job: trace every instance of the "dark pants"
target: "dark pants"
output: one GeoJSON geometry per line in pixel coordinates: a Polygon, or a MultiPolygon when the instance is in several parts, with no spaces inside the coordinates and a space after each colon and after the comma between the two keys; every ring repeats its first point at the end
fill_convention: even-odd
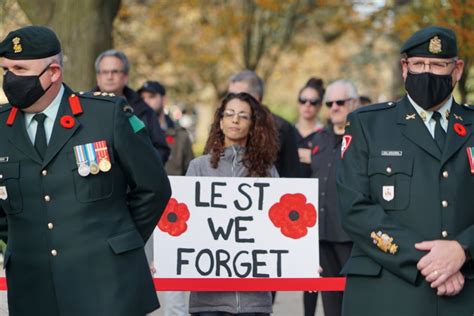
{"type": "MultiPolygon", "coordinates": [[[[323,269],[322,276],[325,277],[341,277],[340,272],[350,255],[352,247],[352,243],[350,242],[339,243],[323,241],[320,241],[320,264],[323,269]]],[[[343,292],[322,292],[322,296],[325,316],[340,316],[342,312],[342,306],[343,292]]],[[[304,316],[314,316],[316,311],[316,306],[318,294],[317,292],[313,293],[305,292],[303,297],[304,305],[304,316]]]]}

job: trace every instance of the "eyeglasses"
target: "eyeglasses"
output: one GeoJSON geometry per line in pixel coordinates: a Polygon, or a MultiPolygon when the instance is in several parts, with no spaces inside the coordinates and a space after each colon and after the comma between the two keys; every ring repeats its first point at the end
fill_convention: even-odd
{"type": "Polygon", "coordinates": [[[327,107],[331,108],[333,104],[334,103],[335,103],[339,106],[344,106],[347,101],[351,100],[351,98],[347,98],[349,99],[338,100],[330,101],[326,101],[325,103],[327,107]]]}
{"type": "Polygon", "coordinates": [[[124,70],[114,69],[112,70],[99,70],[98,73],[99,75],[106,76],[110,75],[115,76],[119,74],[124,73],[124,70]]]}
{"type": "Polygon", "coordinates": [[[251,119],[251,114],[246,112],[239,112],[237,113],[233,110],[225,110],[223,113],[223,117],[226,118],[233,118],[237,115],[238,118],[241,119],[248,121],[252,120],[251,119]]]}
{"type": "Polygon", "coordinates": [[[450,64],[456,63],[456,61],[454,60],[447,62],[441,62],[437,61],[435,62],[413,61],[404,60],[403,62],[406,63],[410,72],[413,73],[417,74],[425,72],[430,72],[434,74],[445,74],[450,64]]]}
{"type": "Polygon", "coordinates": [[[299,105],[304,105],[309,102],[311,106],[316,106],[321,103],[321,100],[319,99],[308,99],[300,97],[299,96],[298,101],[301,104],[299,105]]]}

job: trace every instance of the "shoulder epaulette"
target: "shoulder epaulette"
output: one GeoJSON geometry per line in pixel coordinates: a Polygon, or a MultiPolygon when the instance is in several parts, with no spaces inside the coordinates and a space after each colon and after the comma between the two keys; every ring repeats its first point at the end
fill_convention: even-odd
{"type": "Polygon", "coordinates": [[[464,107],[470,110],[474,110],[474,106],[470,105],[466,103],[462,105],[464,106],[464,107]]]}
{"type": "Polygon", "coordinates": [[[359,108],[353,112],[362,113],[367,112],[384,110],[392,108],[394,108],[396,104],[395,102],[389,101],[391,102],[387,102],[370,105],[359,108]]]}
{"type": "Polygon", "coordinates": [[[0,104],[0,113],[8,111],[12,108],[10,104],[6,103],[8,104],[0,104]]]}
{"type": "Polygon", "coordinates": [[[97,91],[91,92],[81,92],[83,91],[74,94],[82,98],[94,99],[99,100],[112,102],[116,102],[119,97],[118,97],[113,93],[109,93],[97,91]]]}

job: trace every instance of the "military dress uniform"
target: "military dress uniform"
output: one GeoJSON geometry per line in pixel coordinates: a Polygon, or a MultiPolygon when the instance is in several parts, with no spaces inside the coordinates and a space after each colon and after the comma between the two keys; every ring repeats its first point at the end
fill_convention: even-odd
{"type": "MultiPolygon", "coordinates": [[[[443,104],[441,113],[447,120],[445,144],[441,149],[425,124],[432,114],[416,109],[407,95],[399,101],[379,104],[359,109],[349,115],[341,152],[342,156],[338,168],[337,181],[343,227],[354,241],[354,246],[349,260],[342,271],[347,277],[343,306],[343,315],[428,316],[472,316],[474,312],[474,265],[468,255],[461,271],[466,278],[464,288],[456,296],[437,296],[437,289],[433,289],[417,268],[417,263],[427,252],[415,250],[415,243],[431,240],[455,240],[466,249],[466,253],[474,252],[474,164],[471,151],[474,147],[474,109],[466,105],[459,105],[451,97],[443,104]]],[[[423,44],[426,39],[418,38],[423,44]]]]}
{"type": "MultiPolygon", "coordinates": [[[[141,316],[159,307],[143,246],[150,236],[165,207],[170,195],[170,186],[160,160],[149,139],[143,124],[135,117],[123,111],[124,99],[115,97],[73,93],[66,85],[43,159],[30,141],[25,126],[25,113],[9,105],[0,108],[0,232],[7,245],[4,262],[7,277],[9,312],[11,316],[37,315],[42,316],[141,316]],[[100,151],[108,155],[95,171],[89,158],[91,174],[83,173],[83,162],[79,164],[76,149],[86,144],[101,144],[100,151]]],[[[28,47],[28,36],[19,32],[23,45],[23,50],[28,47]]]]}

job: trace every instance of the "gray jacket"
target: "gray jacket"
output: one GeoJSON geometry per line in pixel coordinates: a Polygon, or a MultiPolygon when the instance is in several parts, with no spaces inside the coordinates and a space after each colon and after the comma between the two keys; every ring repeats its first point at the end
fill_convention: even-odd
{"type": "MultiPolygon", "coordinates": [[[[239,313],[272,313],[272,301],[271,292],[266,291],[264,292],[191,292],[190,296],[189,309],[189,313],[210,312],[218,311],[236,314],[239,313]]],[[[244,148],[235,145],[226,148],[222,156],[216,169],[212,168],[210,162],[210,155],[204,155],[191,161],[186,176],[192,176],[234,177],[246,177],[247,171],[241,162],[241,158],[245,150],[244,148]]],[[[278,172],[274,166],[268,173],[268,177],[278,177],[278,172]]]]}

